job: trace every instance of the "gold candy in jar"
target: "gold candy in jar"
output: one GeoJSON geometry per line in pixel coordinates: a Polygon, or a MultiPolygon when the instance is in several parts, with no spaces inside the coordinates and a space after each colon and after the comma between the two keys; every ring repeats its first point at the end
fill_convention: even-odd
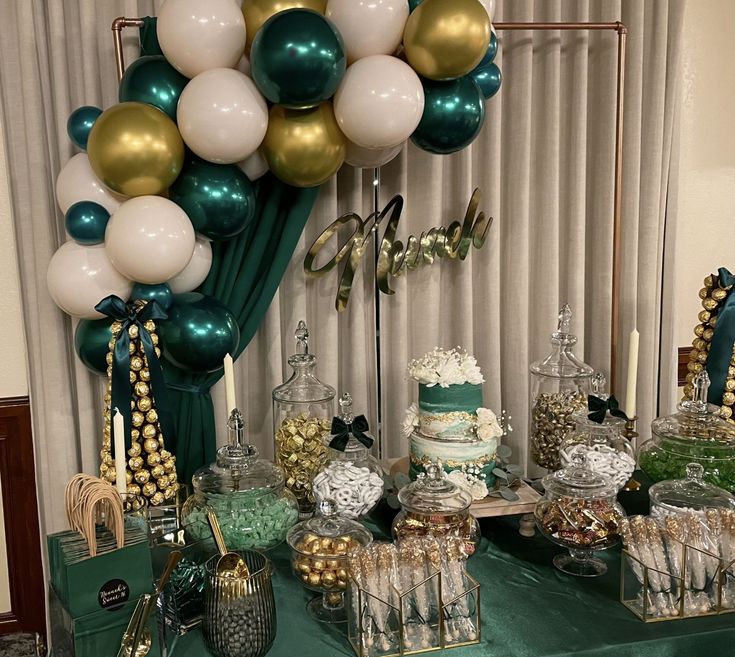
{"type": "Polygon", "coordinates": [[[561,443],[568,434],[575,429],[574,413],[586,407],[587,399],[583,393],[576,391],[565,391],[557,393],[541,393],[536,397],[531,412],[531,454],[535,464],[553,471],[560,467],[559,450],[561,443]]]}
{"type": "Polygon", "coordinates": [[[322,538],[312,534],[308,534],[296,543],[293,564],[294,569],[300,576],[303,582],[312,587],[324,590],[342,591],[346,589],[349,576],[347,569],[346,556],[361,546],[360,542],[349,536],[344,536],[333,538],[326,537],[322,538]]]}

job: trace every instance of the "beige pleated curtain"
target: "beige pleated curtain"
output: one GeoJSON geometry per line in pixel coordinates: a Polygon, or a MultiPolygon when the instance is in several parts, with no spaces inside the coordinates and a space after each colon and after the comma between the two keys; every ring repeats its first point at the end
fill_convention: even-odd
{"type": "MultiPolygon", "coordinates": [[[[485,404],[510,412],[515,430],[508,440],[518,462],[527,463],[528,366],[546,353],[560,304],[571,303],[580,357],[605,372],[609,368],[616,37],[613,32],[502,32],[499,61],[504,77],[502,92],[488,103],[486,128],[471,149],[449,157],[431,156],[409,145],[398,159],[381,170],[381,204],[400,192],[406,201],[398,239],[461,219],[474,187],[482,189],[481,209],[496,219],[485,246],[462,262],[441,262],[393,281],[397,294],[379,298],[383,457],[399,456],[408,452],[398,427],[417,390],[404,376],[406,362],[437,345],[462,345],[476,355],[486,375],[485,404]]],[[[72,351],[73,322],[53,305],[44,285],[48,260],[65,237],[52,189],[60,166],[74,153],[65,133],[66,116],[82,103],[107,107],[116,101],[114,59],[109,27],[113,17],[153,14],[157,4],[130,0],[8,0],[0,5],[0,65],[3,117],[24,308],[42,521],[47,532],[64,526],[62,488],[75,472],[97,470],[101,426],[102,382],[85,370],[72,351]]],[[[623,21],[629,29],[626,81],[623,211],[623,288],[620,335],[623,348],[634,325],[642,332],[638,406],[643,427],[656,411],[659,370],[664,381],[676,370],[669,357],[674,345],[660,344],[661,270],[667,184],[677,95],[684,0],[575,0],[499,0],[496,21],[623,21]]],[[[272,453],[271,389],[288,375],[285,360],[294,348],[293,331],[299,319],[308,320],[320,378],[353,395],[356,411],[365,413],[377,431],[378,387],[372,247],[356,277],[348,308],[342,315],[333,309],[338,275],[308,280],[303,271],[304,254],[317,235],[340,214],[352,210],[366,217],[372,209],[372,172],[344,168],[338,178],[324,187],[290,267],[256,337],[237,363],[238,402],[246,414],[250,439],[269,457],[272,453]]],[[[128,62],[134,54],[135,33],[126,36],[128,62]]],[[[215,389],[215,409],[224,415],[223,394],[215,389]]],[[[625,348],[618,369],[625,376],[625,348]]]]}

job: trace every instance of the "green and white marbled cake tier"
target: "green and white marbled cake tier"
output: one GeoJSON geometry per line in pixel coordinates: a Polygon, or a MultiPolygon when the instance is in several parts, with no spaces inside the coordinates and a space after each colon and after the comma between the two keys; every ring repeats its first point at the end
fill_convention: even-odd
{"type": "Polygon", "coordinates": [[[422,435],[439,440],[460,441],[475,441],[474,428],[477,417],[477,409],[483,406],[482,385],[465,383],[446,387],[419,384],[419,431],[422,435]]]}
{"type": "Polygon", "coordinates": [[[414,480],[418,474],[424,472],[430,464],[440,462],[446,472],[463,469],[470,466],[478,469],[478,474],[483,474],[486,485],[491,489],[495,481],[495,476],[491,473],[495,467],[498,440],[483,441],[477,440],[470,441],[466,440],[454,441],[431,438],[416,432],[410,437],[410,465],[409,476],[414,480]]]}

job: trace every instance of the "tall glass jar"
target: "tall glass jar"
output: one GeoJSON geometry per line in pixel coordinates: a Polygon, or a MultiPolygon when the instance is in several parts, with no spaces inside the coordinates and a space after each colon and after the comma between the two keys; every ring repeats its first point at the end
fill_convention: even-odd
{"type": "Polygon", "coordinates": [[[327,459],[326,437],[330,434],[331,422],[334,412],[335,389],[319,380],[315,373],[317,357],[309,352],[308,341],[309,333],[304,321],[300,321],[296,331],[297,353],[288,358],[288,362],[294,371],[287,381],[273,390],[273,414],[276,463],[283,468],[287,487],[296,497],[302,518],[312,514],[316,505],[312,485],[314,476],[327,459]]]}
{"type": "Polygon", "coordinates": [[[684,477],[689,463],[698,463],[703,467],[705,481],[735,494],[735,425],[719,417],[719,407],[707,403],[709,380],[706,370],[698,373],[693,382],[693,399],[684,401],[678,406],[679,412],[653,421],[651,425],[652,439],[640,446],[638,458],[641,469],[655,482],[667,479],[680,479],[684,477]]]}
{"type": "Polygon", "coordinates": [[[242,416],[238,410],[234,408],[228,423],[230,444],[218,450],[216,462],[200,469],[193,476],[194,493],[182,506],[182,525],[189,539],[197,540],[212,537],[206,515],[211,508],[217,516],[229,550],[255,549],[262,550],[270,549],[285,540],[287,532],[298,520],[298,506],[292,493],[285,488],[283,470],[264,459],[260,459],[258,451],[253,445],[243,444],[244,424],[242,416]]]}
{"type": "Polygon", "coordinates": [[[559,313],[557,331],[551,335],[552,352],[542,360],[533,363],[530,368],[530,411],[529,434],[531,456],[538,466],[554,471],[560,467],[559,450],[562,440],[575,428],[574,413],[586,407],[588,393],[591,388],[592,368],[577,358],[571,349],[577,343],[577,337],[569,332],[572,315],[569,305],[565,304],[559,313]]]}
{"type": "Polygon", "coordinates": [[[323,500],[333,500],[337,506],[337,514],[352,519],[360,519],[369,513],[378,503],[382,495],[384,486],[383,471],[377,460],[370,453],[369,449],[374,440],[370,434],[366,433],[368,429],[364,416],[355,417],[352,411],[352,399],[350,393],[345,393],[339,398],[340,414],[333,424],[340,432],[329,436],[328,460],[315,476],[313,483],[313,490],[317,505],[323,500]]]}

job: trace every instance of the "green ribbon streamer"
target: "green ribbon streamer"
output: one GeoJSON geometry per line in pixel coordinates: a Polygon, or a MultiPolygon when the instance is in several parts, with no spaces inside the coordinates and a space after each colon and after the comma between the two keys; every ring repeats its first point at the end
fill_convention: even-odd
{"type": "MultiPolygon", "coordinates": [[[[123,416],[126,450],[131,447],[132,412],[131,405],[133,388],[130,382],[130,338],[128,330],[131,326],[136,326],[144,351],[150,376],[151,395],[155,400],[161,430],[166,440],[174,438],[173,426],[163,374],[150,334],[143,324],[149,320],[163,320],[168,316],[156,301],[152,300],[143,305],[131,303],[127,304],[117,296],[111,294],[96,305],[95,310],[122,323],[122,328],[116,339],[113,354],[111,385],[111,416],[117,408],[123,416]]],[[[114,458],[114,440],[111,440],[111,451],[114,458]]]]}
{"type": "MultiPolygon", "coordinates": [[[[735,342],[735,295],[731,290],[717,315],[717,319],[706,364],[706,369],[711,382],[708,393],[708,402],[717,405],[721,405],[728,371],[733,352],[733,346],[735,342]]],[[[734,286],[735,278],[725,267],[718,270],[720,286],[725,287],[734,286]]]]}

